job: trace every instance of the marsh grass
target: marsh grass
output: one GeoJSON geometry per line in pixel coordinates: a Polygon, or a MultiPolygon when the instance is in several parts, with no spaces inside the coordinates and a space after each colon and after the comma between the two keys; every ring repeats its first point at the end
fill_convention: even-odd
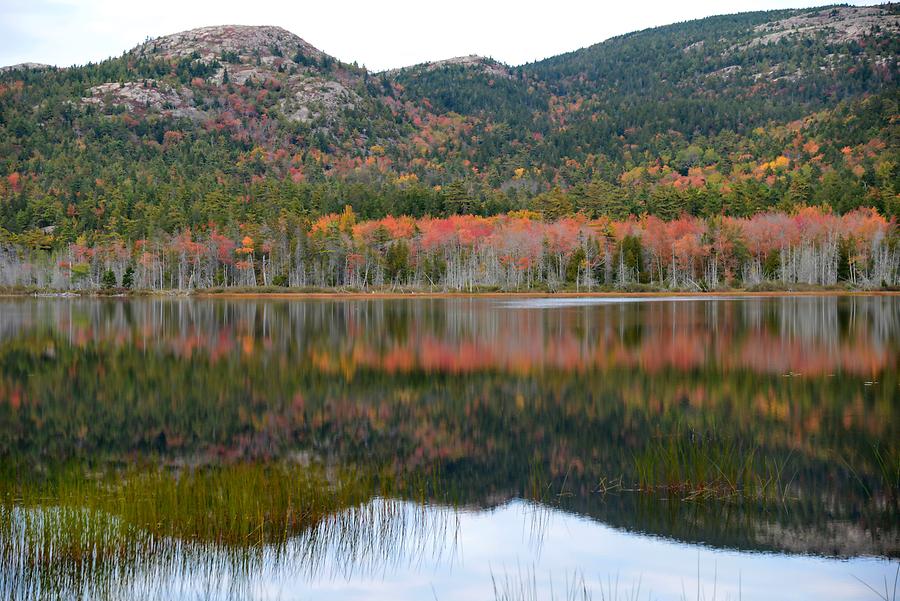
{"type": "Polygon", "coordinates": [[[428,485],[426,479],[401,481],[386,472],[331,468],[320,465],[302,466],[287,463],[243,464],[188,469],[160,467],[133,468],[91,475],[80,469],[68,469],[43,481],[4,481],[0,506],[0,599],[107,598],[143,598],[168,598],[174,594],[171,588],[159,589],[176,573],[182,586],[196,587],[176,593],[178,598],[246,599],[247,589],[263,569],[301,569],[311,576],[336,565],[345,579],[352,571],[383,570],[390,562],[442,551],[450,512],[386,497],[399,491],[414,497],[412,491],[428,485]]]}
{"type": "Polygon", "coordinates": [[[282,540],[318,521],[325,515],[367,500],[375,489],[371,479],[352,472],[327,471],[323,468],[306,468],[284,464],[256,464],[243,463],[222,467],[209,467],[200,469],[138,468],[87,477],[78,469],[69,469],[42,483],[19,483],[7,497],[23,508],[57,506],[56,517],[48,523],[65,525],[68,532],[75,533],[86,523],[97,524],[96,515],[114,515],[120,530],[136,529],[158,537],[171,537],[186,541],[202,541],[244,546],[282,540]]]}
{"type": "MultiPolygon", "coordinates": [[[[548,583],[540,582],[533,566],[525,569],[518,565],[516,573],[503,572],[500,576],[491,571],[494,601],[637,601],[641,599],[657,599],[652,591],[644,589],[641,576],[629,584],[621,582],[619,575],[607,574],[606,578],[601,578],[589,583],[582,572],[576,572],[557,580],[561,586],[554,586],[554,574],[548,574],[548,583]]],[[[693,586],[682,580],[681,601],[701,600],[712,601],[719,599],[720,585],[717,568],[714,573],[712,582],[701,582],[700,560],[698,555],[695,591],[693,586]]],[[[885,576],[883,581],[871,584],[853,575],[859,586],[860,594],[870,593],[869,598],[885,601],[897,601],[900,582],[900,565],[898,565],[892,580],[885,576]]],[[[743,586],[739,574],[737,584],[737,597],[726,593],[725,599],[743,600],[743,586]]]]}
{"type": "Polygon", "coordinates": [[[122,521],[113,516],[57,507],[5,510],[0,515],[3,521],[0,549],[0,598],[7,599],[244,599],[252,596],[250,592],[276,575],[279,579],[297,576],[311,581],[318,578],[346,580],[380,574],[391,567],[420,562],[427,554],[444,552],[443,545],[453,524],[449,512],[421,511],[406,502],[379,499],[329,516],[287,541],[259,546],[227,546],[205,541],[183,541],[125,527],[122,521]]]}
{"type": "Polygon", "coordinates": [[[501,576],[491,571],[491,582],[495,601],[570,601],[592,601],[593,593],[586,581],[583,574],[579,572],[565,575],[559,585],[559,597],[555,589],[552,576],[549,581],[549,596],[543,593],[539,587],[536,571],[533,566],[523,570],[519,565],[515,574],[504,572],[501,576]]]}
{"type": "Polygon", "coordinates": [[[691,501],[783,503],[789,499],[791,479],[786,479],[790,457],[780,461],[762,454],[758,447],[723,438],[714,433],[700,434],[692,430],[680,430],[670,435],[656,439],[642,452],[635,456],[636,491],[691,501]]]}
{"type": "Polygon", "coordinates": [[[874,461],[878,468],[880,475],[882,486],[889,498],[896,503],[900,494],[900,456],[895,447],[883,447],[875,443],[872,447],[872,453],[874,461]]]}
{"type": "Polygon", "coordinates": [[[136,529],[154,536],[245,547],[279,543],[339,512],[363,505],[375,497],[409,499],[423,505],[436,498],[452,501],[454,494],[443,488],[439,471],[427,471],[400,478],[394,470],[373,466],[363,468],[327,466],[315,463],[305,465],[284,461],[265,463],[251,462],[193,467],[147,466],[87,472],[81,465],[61,469],[52,476],[36,481],[6,474],[0,481],[0,505],[6,508],[59,507],[57,523],[65,519],[68,531],[77,533],[85,522],[96,523],[84,516],[108,515],[116,518],[120,529],[136,529]]]}
{"type": "MultiPolygon", "coordinates": [[[[535,569],[531,567],[523,570],[519,565],[517,571],[511,575],[508,571],[499,576],[491,571],[494,601],[636,601],[656,598],[653,593],[644,587],[642,575],[630,583],[622,582],[619,574],[607,574],[605,579],[600,577],[591,583],[586,579],[583,572],[575,572],[555,579],[552,573],[548,574],[546,583],[538,580],[535,569]]],[[[697,592],[696,600],[717,601],[718,577],[714,576],[711,591],[700,583],[698,563],[697,592]]],[[[683,585],[682,601],[691,599],[683,585]]],[[[741,588],[740,582],[738,586],[739,600],[741,588]]]]}
{"type": "Polygon", "coordinates": [[[874,586],[854,575],[854,578],[869,591],[870,591],[879,599],[883,601],[897,601],[898,597],[898,583],[900,583],[900,564],[898,564],[893,580],[892,589],[886,575],[883,582],[883,592],[877,588],[878,583],[874,586]]]}

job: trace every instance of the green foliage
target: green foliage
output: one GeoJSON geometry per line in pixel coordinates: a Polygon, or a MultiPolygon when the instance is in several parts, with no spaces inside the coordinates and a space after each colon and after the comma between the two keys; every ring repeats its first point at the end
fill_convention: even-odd
{"type": "Polygon", "coordinates": [[[129,265],[123,274],[122,281],[122,288],[129,290],[133,288],[134,284],[134,275],[135,273],[133,265],[129,265]]]}
{"type": "Polygon", "coordinates": [[[623,220],[633,212],[631,205],[627,198],[628,192],[604,180],[598,179],[573,191],[575,208],[589,217],[594,218],[605,216],[615,220],[623,220]]]}
{"type": "Polygon", "coordinates": [[[117,287],[117,279],[115,274],[110,268],[103,273],[101,280],[101,285],[105,288],[109,289],[117,287]]]}
{"type": "Polygon", "coordinates": [[[763,273],[766,278],[772,280],[776,279],[781,265],[781,250],[775,249],[766,256],[763,266],[763,273]]]}
{"type": "Polygon", "coordinates": [[[621,260],[625,267],[635,275],[640,283],[647,283],[649,279],[644,262],[642,245],[639,237],[632,235],[628,235],[622,239],[619,250],[621,260]]]}
{"type": "Polygon", "coordinates": [[[444,257],[438,253],[429,253],[424,257],[423,266],[423,272],[426,278],[432,286],[441,281],[447,270],[447,263],[444,257]]]}
{"type": "Polygon", "coordinates": [[[582,268],[586,260],[586,255],[584,250],[580,245],[570,256],[566,265],[566,281],[569,283],[575,283],[582,268]]]}
{"type": "Polygon", "coordinates": [[[402,239],[390,245],[387,250],[385,258],[385,279],[392,283],[397,282],[402,282],[409,277],[410,269],[410,265],[409,261],[410,251],[408,245],[402,239]]]}
{"type": "Polygon", "coordinates": [[[538,196],[534,199],[533,204],[534,209],[542,214],[545,219],[550,220],[556,220],[562,217],[573,213],[575,206],[570,196],[558,188],[554,189],[538,196]]]}
{"type": "Polygon", "coordinates": [[[843,282],[849,281],[851,277],[850,255],[851,251],[851,242],[852,241],[845,237],[838,242],[837,277],[838,281],[843,282]]]}
{"type": "Polygon", "coordinates": [[[223,62],[234,64],[239,64],[241,61],[240,57],[238,53],[231,50],[226,50],[221,53],[220,60],[223,62]]]}
{"type": "Polygon", "coordinates": [[[71,276],[73,281],[77,282],[81,280],[86,279],[90,274],[90,266],[85,263],[80,263],[71,266],[71,276]]]}
{"type": "Polygon", "coordinates": [[[441,191],[441,197],[444,205],[449,213],[468,214],[475,212],[477,204],[464,183],[461,181],[457,180],[442,188],[441,191]]]}

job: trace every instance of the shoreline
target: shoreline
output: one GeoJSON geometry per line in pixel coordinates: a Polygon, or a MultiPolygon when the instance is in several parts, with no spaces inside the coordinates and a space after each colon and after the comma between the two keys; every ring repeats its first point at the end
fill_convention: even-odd
{"type": "Polygon", "coordinates": [[[393,299],[416,298],[431,299],[454,298],[654,298],[687,297],[705,298],[726,297],[833,296],[900,296],[900,291],[747,291],[736,290],[730,291],[698,292],[694,291],[612,292],[426,292],[312,292],[278,292],[264,293],[246,292],[196,293],[189,296],[206,299],[217,298],[239,299],[244,298],[313,299],[393,299]]]}
{"type": "Polygon", "coordinates": [[[125,292],[105,294],[97,291],[76,292],[30,291],[0,291],[0,298],[48,298],[71,299],[80,298],[105,299],[173,298],[224,299],[335,300],[381,300],[404,299],[497,298],[682,298],[718,298],[739,297],[748,298],[783,297],[870,296],[900,296],[900,290],[773,290],[761,291],[735,289],[712,291],[602,291],[587,292],[565,291],[558,292],[542,291],[392,291],[373,291],[369,292],[355,291],[269,291],[227,290],[207,291],[203,290],[185,291],[174,290],[125,292]]]}

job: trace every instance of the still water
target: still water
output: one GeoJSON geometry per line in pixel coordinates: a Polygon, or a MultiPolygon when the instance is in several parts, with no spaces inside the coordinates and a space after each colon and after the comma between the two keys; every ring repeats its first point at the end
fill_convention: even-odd
{"type": "Polygon", "coordinates": [[[900,296],[857,297],[609,299],[433,298],[386,300],[150,299],[142,300],[0,299],[0,599],[96,599],[894,599],[900,549],[900,376],[900,296]]]}

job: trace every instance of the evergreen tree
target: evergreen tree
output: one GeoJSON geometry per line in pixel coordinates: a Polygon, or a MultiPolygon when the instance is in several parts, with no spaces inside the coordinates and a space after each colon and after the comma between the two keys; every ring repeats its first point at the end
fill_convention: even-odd
{"type": "Polygon", "coordinates": [[[576,197],[576,209],[583,212],[590,218],[605,216],[615,220],[620,220],[625,218],[632,212],[625,193],[622,189],[602,179],[596,179],[586,186],[580,195],[576,197]]]}
{"type": "Polygon", "coordinates": [[[133,288],[134,284],[134,270],[133,266],[129,265],[126,269],[123,275],[122,280],[122,287],[129,290],[133,288]]]}
{"type": "Polygon", "coordinates": [[[575,206],[573,200],[569,194],[557,187],[552,190],[544,193],[536,197],[533,202],[534,209],[542,214],[546,220],[555,220],[574,213],[575,206]]]}
{"type": "Polygon", "coordinates": [[[115,273],[111,269],[107,269],[103,274],[101,278],[101,283],[103,288],[110,289],[117,287],[117,279],[115,273]]]}
{"type": "Polygon", "coordinates": [[[385,259],[385,277],[387,281],[401,283],[408,278],[410,270],[409,263],[409,248],[405,241],[399,240],[388,247],[385,259]]]}
{"type": "Polygon", "coordinates": [[[476,202],[472,197],[463,181],[457,180],[441,188],[441,194],[444,205],[449,214],[466,214],[473,213],[476,206],[476,202]]]}

